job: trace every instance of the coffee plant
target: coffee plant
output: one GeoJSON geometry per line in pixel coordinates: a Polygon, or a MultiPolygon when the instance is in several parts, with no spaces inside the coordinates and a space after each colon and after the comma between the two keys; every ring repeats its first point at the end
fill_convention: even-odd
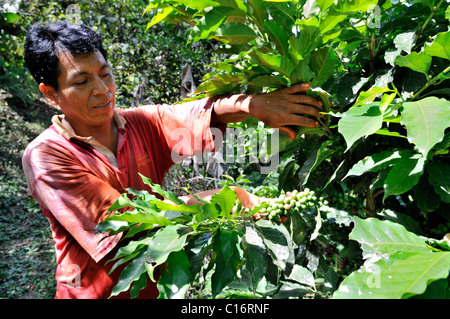
{"type": "MultiPolygon", "coordinates": [[[[296,138],[280,138],[279,151],[278,194],[250,211],[235,208],[236,197],[227,185],[211,202],[189,207],[173,198],[176,206],[158,202],[148,194],[132,191],[133,201],[124,195],[113,208],[132,206],[132,211],[113,215],[99,226],[99,230],[138,232],[145,230],[145,236],[117,254],[118,263],[130,262],[122,274],[124,279],[114,293],[132,288],[132,295],[136,296],[146,277],[152,275],[154,267],[166,264],[158,283],[161,298],[189,297],[242,298],[450,298],[450,243],[449,227],[450,195],[449,135],[450,112],[448,81],[450,77],[450,57],[449,4],[442,0],[373,1],[319,0],[266,1],[259,0],[198,1],[151,0],[145,13],[150,17],[149,27],[162,23],[185,23],[191,27],[190,42],[214,42],[222,60],[209,66],[215,70],[206,74],[198,88],[197,98],[234,93],[261,93],[302,82],[310,82],[311,88],[307,93],[322,99],[324,116],[318,128],[296,128],[296,138]],[[158,242],[167,249],[155,251],[158,242]]],[[[241,125],[252,125],[252,119],[241,125]]]]}
{"type": "Polygon", "coordinates": [[[96,227],[98,232],[113,235],[124,231],[124,238],[132,238],[131,242],[119,250],[113,259],[115,263],[111,271],[128,262],[119,279],[119,283],[112,291],[113,296],[129,289],[132,297],[137,297],[149,278],[157,283],[161,298],[250,298],[327,297],[336,288],[339,280],[357,265],[361,257],[356,245],[349,243],[347,239],[353,217],[344,211],[328,206],[327,200],[307,189],[284,193],[275,198],[261,198],[263,203],[253,208],[243,207],[234,190],[226,185],[208,201],[199,198],[201,204],[187,205],[173,192],[166,191],[159,185],[153,184],[149,178],[142,177],[145,183],[151,187],[152,193],[129,189],[110,208],[111,215],[96,227]],[[159,278],[153,277],[157,267],[162,272],[159,278]],[[322,278],[315,278],[313,274],[321,274],[322,278]],[[153,194],[158,194],[163,197],[158,198],[153,194]]]}

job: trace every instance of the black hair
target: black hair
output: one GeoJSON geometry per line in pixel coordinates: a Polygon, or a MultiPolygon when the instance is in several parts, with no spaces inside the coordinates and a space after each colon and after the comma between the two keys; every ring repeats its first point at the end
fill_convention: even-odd
{"type": "Polygon", "coordinates": [[[99,34],[86,26],[79,24],[68,23],[64,21],[59,21],[44,25],[40,23],[33,24],[29,30],[26,39],[24,49],[25,64],[38,84],[43,83],[52,87],[58,92],[58,85],[57,80],[59,73],[59,62],[58,55],[61,51],[65,51],[74,56],[89,54],[99,51],[107,61],[107,53],[102,44],[102,40],[99,34]]]}

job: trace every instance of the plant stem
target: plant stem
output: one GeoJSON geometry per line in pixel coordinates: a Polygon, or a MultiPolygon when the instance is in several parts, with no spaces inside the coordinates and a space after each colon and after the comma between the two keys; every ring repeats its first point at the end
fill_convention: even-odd
{"type": "Polygon", "coordinates": [[[414,100],[425,90],[436,82],[439,78],[441,74],[445,74],[450,72],[450,66],[433,78],[427,82],[427,84],[423,87],[416,93],[413,95],[412,100],[414,100]]]}
{"type": "Polygon", "coordinates": [[[333,134],[329,128],[327,126],[320,118],[316,118],[320,124],[328,134],[333,135],[333,134]]]}
{"type": "Polygon", "coordinates": [[[435,13],[437,12],[444,0],[441,0],[438,4],[438,5],[433,8],[430,7],[431,11],[431,13],[428,17],[427,19],[419,30],[419,31],[416,36],[415,41],[416,42],[428,24],[431,20],[435,13]]]}
{"type": "Polygon", "coordinates": [[[391,83],[396,94],[401,98],[403,102],[405,102],[404,98],[401,96],[394,83],[392,81],[391,83]]]}

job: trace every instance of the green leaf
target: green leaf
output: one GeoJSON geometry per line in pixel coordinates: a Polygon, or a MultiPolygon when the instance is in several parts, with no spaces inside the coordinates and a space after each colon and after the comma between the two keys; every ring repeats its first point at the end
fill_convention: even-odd
{"type": "Polygon", "coordinates": [[[190,280],[189,261],[185,251],[181,250],[180,251],[172,252],[167,259],[164,266],[161,270],[161,275],[157,283],[157,286],[160,293],[157,299],[184,299],[190,284],[190,280]]]}
{"type": "Polygon", "coordinates": [[[213,297],[217,296],[235,277],[238,269],[242,263],[242,259],[241,252],[239,248],[240,240],[242,233],[241,228],[237,229],[222,227],[216,232],[213,242],[214,251],[218,254],[217,255],[215,262],[216,267],[211,279],[211,285],[213,297]]]}
{"type": "MultiPolygon", "coordinates": [[[[307,158],[302,165],[301,169],[299,170],[297,174],[299,179],[298,185],[302,186],[306,184],[313,171],[313,169],[316,165],[319,159],[319,153],[322,149],[323,144],[319,143],[317,143],[312,149],[309,154],[307,158]]],[[[287,178],[292,180],[292,175],[287,177],[287,178]]]]}
{"type": "Polygon", "coordinates": [[[404,108],[401,117],[401,122],[406,126],[408,139],[411,143],[415,144],[421,153],[426,157],[433,146],[443,139],[445,129],[450,125],[450,102],[444,99],[440,99],[435,97],[428,97],[415,102],[405,102],[403,105],[404,108]]]}
{"type": "Polygon", "coordinates": [[[302,60],[300,59],[305,58],[312,52],[322,43],[322,39],[319,27],[319,20],[315,17],[311,17],[313,18],[301,20],[298,24],[300,31],[299,35],[295,35],[290,37],[289,41],[291,46],[295,51],[299,58],[296,60],[302,60]]]}
{"type": "Polygon", "coordinates": [[[275,265],[285,271],[287,264],[294,264],[294,253],[292,244],[292,240],[289,234],[286,229],[283,225],[277,225],[267,220],[259,220],[256,224],[256,229],[260,234],[266,247],[268,252],[272,259],[275,265]]]}
{"type": "Polygon", "coordinates": [[[284,77],[280,75],[260,75],[251,79],[248,83],[252,85],[263,87],[276,88],[281,88],[286,87],[289,85],[288,84],[284,77]]]}
{"type": "Polygon", "coordinates": [[[170,191],[166,191],[159,185],[152,182],[151,179],[139,173],[142,179],[145,184],[150,186],[153,192],[157,193],[164,197],[165,198],[170,200],[174,203],[180,205],[185,203],[180,199],[178,197],[175,193],[170,191]]]}
{"type": "Polygon", "coordinates": [[[428,285],[433,282],[442,278],[447,278],[450,268],[450,252],[437,252],[433,253],[421,252],[405,252],[401,251],[390,255],[388,259],[381,259],[373,264],[367,263],[358,271],[353,272],[343,281],[333,296],[334,299],[360,298],[364,299],[373,298],[396,299],[405,298],[424,293],[428,285]]]}
{"type": "Polygon", "coordinates": [[[319,29],[322,35],[323,34],[324,34],[331,30],[335,27],[341,22],[345,20],[347,17],[347,15],[341,14],[328,14],[323,18],[322,18],[319,25],[319,29]]]}
{"type": "Polygon", "coordinates": [[[402,194],[408,191],[417,184],[420,178],[424,171],[425,158],[418,154],[416,154],[410,158],[402,158],[392,167],[387,176],[384,182],[384,195],[383,200],[392,195],[397,195],[402,194]]]}
{"type": "Polygon", "coordinates": [[[377,130],[375,133],[375,134],[387,136],[392,136],[396,137],[405,138],[406,140],[406,136],[404,136],[397,132],[392,132],[387,129],[388,128],[382,128],[384,129],[377,130]]]}
{"type": "Polygon", "coordinates": [[[230,188],[226,185],[219,192],[214,194],[211,198],[211,203],[215,203],[219,205],[221,209],[220,217],[221,216],[227,218],[229,218],[233,208],[236,204],[237,196],[235,191],[230,188]]]}
{"type": "Polygon", "coordinates": [[[353,107],[343,114],[342,118],[338,121],[338,130],[343,136],[347,145],[346,152],[359,138],[370,135],[374,133],[380,129],[383,122],[383,117],[377,102],[357,107],[353,107]]]}
{"type": "Polygon", "coordinates": [[[429,175],[429,180],[431,185],[433,185],[435,191],[445,203],[450,203],[450,165],[446,163],[442,162],[431,161],[427,166],[427,171],[429,175]]]}
{"type": "Polygon", "coordinates": [[[219,27],[226,19],[229,16],[237,10],[231,7],[223,6],[217,7],[212,7],[205,9],[205,13],[192,30],[190,36],[192,42],[196,42],[202,39],[206,39],[210,34],[212,32],[216,31],[219,27]]]}
{"type": "Polygon", "coordinates": [[[390,105],[395,98],[396,97],[396,93],[391,93],[393,94],[383,94],[383,95],[380,101],[380,109],[382,113],[386,116],[386,113],[391,113],[387,110],[397,109],[396,108],[395,104],[393,107],[389,108],[390,105]]]}
{"type": "Polygon", "coordinates": [[[264,65],[272,69],[273,71],[282,73],[283,74],[288,77],[289,77],[294,69],[294,64],[286,57],[280,55],[276,55],[272,53],[267,53],[265,54],[258,51],[255,51],[258,57],[260,62],[264,65]]]}
{"type": "Polygon", "coordinates": [[[336,8],[338,12],[354,12],[359,11],[366,12],[369,7],[370,6],[377,5],[379,1],[375,0],[341,0],[343,1],[338,1],[337,4],[336,8]]]}
{"type": "Polygon", "coordinates": [[[126,212],[122,214],[114,214],[108,217],[107,220],[112,221],[122,221],[132,223],[137,223],[156,224],[162,226],[171,225],[172,223],[170,220],[162,216],[157,213],[153,213],[145,212],[140,210],[134,209],[134,210],[126,212]]]}
{"type": "Polygon", "coordinates": [[[189,205],[184,204],[184,203],[180,205],[174,205],[164,201],[156,200],[151,200],[151,203],[161,211],[161,213],[165,211],[183,212],[193,214],[200,213],[202,208],[201,205],[197,204],[189,205]]]}
{"type": "Polygon", "coordinates": [[[423,233],[420,224],[415,220],[413,218],[406,214],[396,212],[385,208],[377,215],[382,217],[383,220],[388,220],[393,222],[404,226],[407,231],[412,232],[418,235],[423,235],[423,233]]]}
{"type": "Polygon", "coordinates": [[[418,53],[416,52],[412,52],[406,56],[397,56],[395,59],[395,64],[401,67],[407,67],[417,72],[424,73],[426,76],[428,73],[428,71],[431,65],[432,59],[429,55],[423,52],[418,53]]]}
{"type": "Polygon", "coordinates": [[[282,54],[280,55],[286,56],[289,51],[289,47],[288,43],[289,39],[289,35],[284,28],[275,21],[273,20],[269,20],[265,22],[263,26],[269,36],[271,41],[275,43],[277,50],[282,54]]]}
{"type": "Polygon", "coordinates": [[[401,194],[409,190],[418,183],[420,177],[423,173],[425,160],[422,155],[413,152],[409,150],[401,150],[399,151],[384,151],[365,158],[356,163],[348,172],[344,178],[351,176],[359,176],[368,172],[376,172],[392,166],[383,181],[384,193],[384,199],[391,195],[396,195],[401,194]]]}
{"type": "Polygon", "coordinates": [[[95,228],[99,233],[108,233],[109,236],[122,232],[130,228],[130,227],[129,223],[121,221],[117,221],[109,220],[107,217],[106,219],[99,223],[95,228]]]}
{"type": "Polygon", "coordinates": [[[175,11],[175,9],[171,7],[165,7],[155,15],[151,21],[147,24],[146,30],[147,30],[158,23],[162,21],[169,15],[173,12],[175,11]]]}
{"type": "Polygon", "coordinates": [[[393,91],[385,87],[373,87],[368,90],[360,93],[357,100],[353,106],[354,107],[367,104],[372,103],[378,95],[387,92],[391,92],[393,91]]]}
{"type": "Polygon", "coordinates": [[[310,239],[311,241],[316,239],[319,235],[320,228],[322,227],[322,223],[321,214],[319,210],[317,210],[317,213],[314,219],[315,221],[315,227],[313,232],[311,235],[310,239]]]}
{"type": "Polygon", "coordinates": [[[214,96],[226,93],[230,93],[237,85],[238,87],[238,83],[229,83],[221,81],[209,80],[201,83],[197,88],[195,92],[196,94],[205,93],[209,96],[214,96]]]}
{"type": "MultiPolygon", "coordinates": [[[[440,206],[441,202],[439,197],[436,193],[434,189],[427,180],[423,180],[421,179],[417,185],[413,188],[414,194],[414,198],[417,202],[417,206],[422,213],[426,214],[435,210],[440,206]]],[[[429,169],[430,162],[427,166],[427,169],[429,169]]],[[[422,178],[426,176],[427,175],[423,175],[422,178]]]]}
{"type": "Polygon", "coordinates": [[[142,274],[146,272],[145,263],[145,250],[143,250],[128,264],[122,272],[118,280],[117,284],[112,291],[111,296],[115,296],[119,294],[124,291],[128,290],[133,282],[139,280],[142,274]]]}
{"type": "Polygon", "coordinates": [[[409,31],[407,32],[401,33],[396,36],[394,40],[395,47],[399,50],[402,50],[408,53],[408,54],[411,53],[411,50],[415,43],[416,36],[416,32],[414,31],[409,31]]]}
{"type": "Polygon", "coordinates": [[[333,5],[334,1],[335,0],[316,0],[317,4],[322,12],[323,12],[327,9],[332,5],[333,5]]]}
{"type": "Polygon", "coordinates": [[[122,258],[132,254],[139,251],[148,246],[149,243],[151,239],[150,237],[146,237],[144,238],[136,241],[132,241],[125,246],[120,247],[112,260],[114,260],[122,258]]]}
{"type": "Polygon", "coordinates": [[[315,282],[313,274],[306,268],[302,266],[295,264],[288,278],[286,279],[290,280],[306,285],[313,287],[315,287],[315,282]]]}
{"type": "Polygon", "coordinates": [[[400,158],[410,158],[414,153],[410,150],[399,150],[395,151],[387,150],[366,157],[355,164],[348,172],[345,178],[348,176],[360,176],[365,173],[370,172],[377,172],[387,167],[394,165],[398,162],[400,158]]]}
{"type": "Polygon", "coordinates": [[[380,255],[387,254],[392,254],[400,251],[405,252],[414,252],[431,254],[432,252],[427,246],[425,240],[413,233],[407,231],[405,227],[402,225],[388,221],[382,221],[376,218],[369,218],[364,220],[354,215],[354,223],[355,225],[348,238],[358,241],[362,246],[364,253],[364,257],[366,258],[374,254],[380,255]]]}
{"type": "Polygon", "coordinates": [[[266,273],[268,256],[265,250],[264,242],[263,241],[259,234],[255,229],[253,225],[249,224],[245,226],[245,231],[242,242],[243,256],[244,254],[246,268],[249,272],[249,283],[251,291],[256,292],[258,286],[261,281],[266,273]]]}
{"type": "Polygon", "coordinates": [[[155,281],[153,274],[155,268],[165,262],[171,252],[178,251],[184,247],[187,235],[188,235],[194,231],[191,227],[185,226],[181,224],[170,225],[160,229],[151,239],[147,252],[145,265],[148,273],[152,281],[155,281]]]}
{"type": "Polygon", "coordinates": [[[225,43],[236,44],[243,44],[249,42],[257,37],[254,31],[249,27],[241,23],[226,23],[228,24],[223,24],[213,33],[212,37],[220,41],[225,43]]]}
{"type": "Polygon", "coordinates": [[[138,297],[141,290],[145,289],[147,286],[148,282],[147,282],[149,277],[148,276],[147,272],[143,272],[137,280],[135,281],[130,289],[130,297],[133,299],[138,297]]]}
{"type": "Polygon", "coordinates": [[[195,215],[194,220],[194,221],[197,225],[192,225],[195,229],[202,221],[207,220],[213,220],[217,219],[217,218],[221,212],[220,206],[219,206],[215,203],[206,203],[201,206],[201,212],[195,215]]]}
{"type": "Polygon", "coordinates": [[[432,44],[429,46],[425,46],[424,51],[427,54],[431,56],[435,56],[450,60],[450,45],[449,47],[450,39],[450,31],[439,33],[438,33],[432,44]]]}
{"type": "Polygon", "coordinates": [[[129,198],[127,193],[124,193],[119,196],[119,198],[109,207],[108,212],[110,212],[117,211],[125,207],[132,207],[136,208],[147,209],[147,207],[145,206],[140,206],[138,203],[134,202],[129,198]]]}
{"type": "Polygon", "coordinates": [[[307,222],[304,220],[300,214],[295,214],[291,215],[287,222],[283,223],[287,229],[289,233],[289,237],[290,237],[293,243],[293,246],[299,246],[305,242],[303,241],[309,240],[309,236],[308,231],[309,226],[307,222]]]}
{"type": "Polygon", "coordinates": [[[316,75],[315,74],[311,69],[307,60],[303,60],[298,63],[290,75],[292,84],[305,83],[310,83],[314,79],[316,75]]]}
{"type": "Polygon", "coordinates": [[[334,52],[329,48],[321,48],[316,51],[312,56],[310,65],[311,69],[315,74],[316,76],[311,85],[311,86],[315,86],[319,87],[323,85],[329,78],[335,74],[337,69],[339,60],[334,52]]]}

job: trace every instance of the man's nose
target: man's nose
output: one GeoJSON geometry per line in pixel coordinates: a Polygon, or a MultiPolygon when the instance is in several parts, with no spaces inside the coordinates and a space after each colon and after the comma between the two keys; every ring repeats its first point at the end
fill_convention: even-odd
{"type": "Polygon", "coordinates": [[[106,94],[109,90],[109,88],[103,80],[99,76],[95,76],[95,81],[93,91],[93,95],[102,95],[106,94]]]}

